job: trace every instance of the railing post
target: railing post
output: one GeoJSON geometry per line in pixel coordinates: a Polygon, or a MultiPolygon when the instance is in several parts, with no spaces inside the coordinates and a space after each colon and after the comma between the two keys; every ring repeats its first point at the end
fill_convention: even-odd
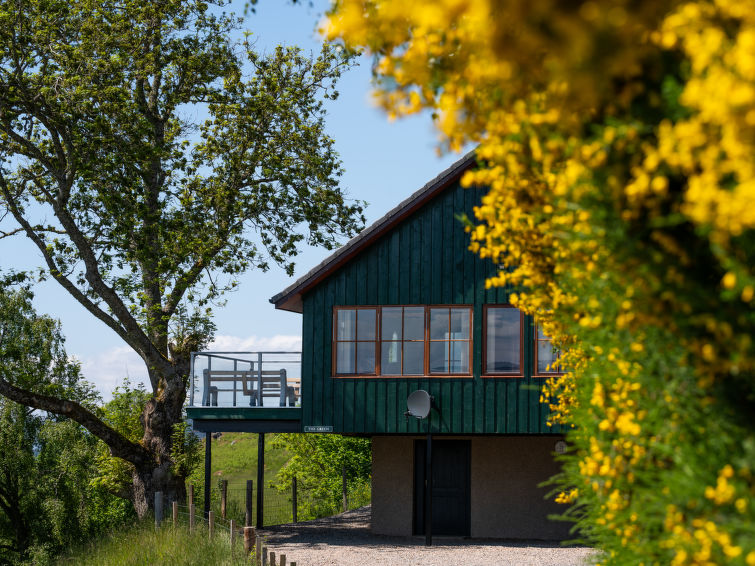
{"type": "Polygon", "coordinates": [[[252,524],[252,513],[253,491],[253,480],[247,480],[246,485],[246,505],[245,526],[249,528],[252,524]]]}
{"type": "Polygon", "coordinates": [[[263,371],[262,366],[263,360],[263,356],[262,352],[258,352],[258,388],[257,393],[258,399],[257,406],[262,408],[263,404],[263,397],[262,393],[263,381],[263,371]]]}
{"type": "Polygon", "coordinates": [[[221,490],[221,517],[225,520],[227,517],[227,494],[228,480],[223,479],[220,486],[221,490]]]}
{"type": "Polygon", "coordinates": [[[234,359],[234,366],[233,387],[233,408],[234,406],[235,408],[237,399],[236,382],[238,367],[238,360],[234,359]]]}
{"type": "Polygon", "coordinates": [[[298,523],[297,511],[298,513],[297,504],[297,480],[296,476],[293,476],[292,481],[292,518],[294,523],[298,523]]]}
{"type": "Polygon", "coordinates": [[[160,527],[163,520],[163,494],[160,490],[155,493],[154,505],[155,515],[155,523],[156,529],[160,527]]]}
{"type": "Polygon", "coordinates": [[[196,353],[192,352],[190,356],[190,365],[191,385],[189,395],[190,397],[189,406],[194,406],[194,399],[195,377],[195,373],[194,371],[195,367],[195,363],[196,353]]]}

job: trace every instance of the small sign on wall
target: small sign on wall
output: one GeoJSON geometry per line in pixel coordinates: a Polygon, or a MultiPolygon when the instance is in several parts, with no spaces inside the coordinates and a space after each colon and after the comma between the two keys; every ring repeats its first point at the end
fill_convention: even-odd
{"type": "Polygon", "coordinates": [[[333,432],[333,426],[329,425],[318,425],[314,426],[304,426],[304,432],[311,433],[329,433],[333,432]]]}

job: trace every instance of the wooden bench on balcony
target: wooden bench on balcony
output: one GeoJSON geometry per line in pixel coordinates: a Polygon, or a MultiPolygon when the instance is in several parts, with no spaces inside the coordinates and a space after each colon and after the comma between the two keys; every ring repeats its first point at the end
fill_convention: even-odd
{"type": "Polygon", "coordinates": [[[203,373],[204,377],[204,389],[203,406],[218,406],[218,392],[233,392],[234,407],[236,403],[236,394],[240,393],[250,397],[249,406],[263,406],[264,397],[278,398],[280,407],[294,407],[300,398],[301,384],[300,378],[288,377],[285,369],[270,370],[212,370],[205,369],[203,373]],[[241,389],[236,386],[240,381],[241,389]]]}

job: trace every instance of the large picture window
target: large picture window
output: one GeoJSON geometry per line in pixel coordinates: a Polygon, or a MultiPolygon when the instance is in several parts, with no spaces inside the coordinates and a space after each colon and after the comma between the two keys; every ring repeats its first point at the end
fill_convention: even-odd
{"type": "Polygon", "coordinates": [[[545,335],[540,327],[536,325],[534,338],[535,346],[534,350],[535,354],[534,364],[535,368],[535,376],[545,376],[556,375],[562,373],[558,361],[559,353],[553,346],[551,338],[545,335]]]}
{"type": "Polygon", "coordinates": [[[380,307],[336,307],[334,314],[334,376],[471,376],[471,350],[472,308],[468,306],[384,306],[380,307]]]}
{"type": "Polygon", "coordinates": [[[484,322],[483,375],[489,375],[513,377],[523,377],[522,358],[522,332],[524,317],[520,310],[510,305],[487,305],[484,309],[484,322]]]}

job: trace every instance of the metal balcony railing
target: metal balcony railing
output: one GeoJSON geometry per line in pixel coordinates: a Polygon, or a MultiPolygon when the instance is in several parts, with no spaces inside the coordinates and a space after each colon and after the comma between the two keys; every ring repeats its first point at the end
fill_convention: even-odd
{"type": "Polygon", "coordinates": [[[189,393],[189,407],[301,407],[301,352],[194,352],[191,357],[191,385],[189,393]]]}

